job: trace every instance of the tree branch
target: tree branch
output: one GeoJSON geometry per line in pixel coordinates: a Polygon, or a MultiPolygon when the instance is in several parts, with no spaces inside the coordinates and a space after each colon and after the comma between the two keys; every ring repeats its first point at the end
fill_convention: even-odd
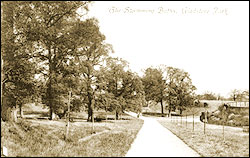
{"type": "MultiPolygon", "coordinates": [[[[78,8],[76,7],[80,7],[79,8],[87,3],[88,2],[84,2],[84,3],[78,6],[78,5],[74,6],[64,13],[59,17],[54,21],[56,22],[53,22],[50,26],[46,27],[49,28],[53,26],[61,19],[66,15],[71,13],[69,12],[73,11],[71,10],[78,8]]],[[[48,23],[48,25],[50,21],[51,22],[52,21],[54,17],[59,16],[59,14],[55,14],[57,15],[52,16],[52,19],[51,17],[48,23]]]]}

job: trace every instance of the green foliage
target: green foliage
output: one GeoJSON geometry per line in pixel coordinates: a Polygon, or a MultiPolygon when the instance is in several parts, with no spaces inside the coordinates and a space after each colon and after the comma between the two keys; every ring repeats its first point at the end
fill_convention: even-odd
{"type": "Polygon", "coordinates": [[[77,30],[80,32],[74,31],[74,35],[78,37],[75,42],[76,42],[76,52],[74,56],[74,62],[77,73],[81,82],[80,87],[78,83],[79,88],[79,92],[84,101],[87,106],[89,116],[88,119],[93,119],[93,109],[96,104],[92,104],[96,99],[98,94],[96,94],[97,89],[95,88],[98,86],[97,79],[98,71],[94,68],[97,66],[103,61],[105,57],[107,57],[109,53],[113,51],[111,45],[105,43],[105,36],[100,32],[98,22],[96,19],[92,18],[85,21],[76,23],[74,26],[75,30],[77,30]],[[79,38],[79,34],[82,35],[79,38]]]}
{"type": "Polygon", "coordinates": [[[185,110],[183,108],[186,106],[192,105],[194,101],[194,91],[196,88],[197,87],[193,86],[191,79],[188,73],[183,70],[176,68],[171,67],[167,67],[166,69],[167,73],[166,79],[167,83],[167,101],[170,108],[172,108],[176,106],[181,110],[185,110]]]}
{"type": "Polygon", "coordinates": [[[26,58],[27,54],[27,50],[28,48],[23,38],[16,33],[16,21],[15,14],[17,9],[17,5],[13,2],[1,2],[1,13],[2,11],[1,20],[2,24],[1,25],[1,52],[2,62],[1,60],[2,67],[1,74],[2,80],[3,98],[7,101],[0,105],[11,107],[18,105],[20,106],[30,99],[34,93],[35,89],[35,85],[34,76],[35,70],[34,72],[35,63],[31,60],[27,60],[30,58],[26,58]]]}
{"type": "MultiPolygon", "coordinates": [[[[30,58],[37,63],[36,72],[44,75],[44,84],[39,85],[41,91],[43,102],[50,107],[52,111],[56,111],[60,106],[64,106],[65,102],[65,96],[71,88],[75,90],[72,92],[79,94],[80,89],[77,83],[79,82],[80,75],[88,76],[85,82],[88,94],[94,73],[94,66],[99,63],[103,55],[107,55],[110,49],[108,47],[104,42],[105,36],[100,33],[97,19],[88,19],[84,21],[80,21],[79,17],[75,11],[82,6],[88,12],[88,2],[44,2],[40,1],[38,2],[19,2],[15,4],[13,2],[13,10],[12,14],[7,14],[13,19],[10,24],[13,32],[14,29],[16,38],[12,38],[20,42],[17,48],[20,49],[20,43],[23,45],[25,54],[19,55],[27,60],[30,58]]],[[[74,102],[75,105],[79,105],[79,100],[74,102]]],[[[11,30],[5,34],[11,32],[11,30]]]]}
{"type": "Polygon", "coordinates": [[[196,89],[193,85],[188,73],[184,71],[177,68],[169,67],[167,67],[163,65],[157,69],[158,68],[147,68],[144,75],[143,79],[142,79],[144,87],[145,95],[147,101],[152,101],[161,102],[162,110],[162,114],[163,112],[163,100],[164,102],[165,100],[168,105],[169,110],[172,110],[177,108],[181,111],[185,109],[184,106],[192,105],[194,100],[194,90],[196,89]]]}
{"type": "Polygon", "coordinates": [[[148,101],[153,100],[157,102],[159,102],[162,100],[164,100],[165,91],[166,87],[165,81],[163,78],[163,76],[162,71],[159,70],[155,68],[147,68],[145,71],[144,75],[142,79],[142,80],[144,87],[145,95],[145,99],[148,101]]]}
{"type": "Polygon", "coordinates": [[[205,94],[199,95],[199,99],[202,100],[217,100],[217,97],[214,93],[210,92],[206,91],[208,92],[203,93],[205,94]]]}
{"type": "Polygon", "coordinates": [[[235,101],[247,101],[248,100],[249,102],[249,90],[246,90],[242,91],[244,90],[235,89],[230,92],[230,96],[229,99],[235,101]]]}
{"type": "Polygon", "coordinates": [[[191,104],[193,97],[193,91],[195,88],[192,83],[188,73],[178,69],[170,67],[156,68],[147,68],[142,79],[136,74],[128,70],[128,62],[121,59],[108,57],[109,53],[113,52],[112,45],[105,43],[105,37],[100,31],[98,20],[94,18],[86,19],[82,21],[76,11],[81,7],[88,13],[88,2],[71,2],[67,1],[63,2],[29,1],[21,1],[19,2],[3,2],[3,9],[1,10],[4,14],[1,17],[3,23],[1,33],[2,34],[1,51],[3,55],[4,65],[4,83],[6,96],[8,94],[12,101],[23,101],[25,97],[33,96],[33,98],[37,98],[41,96],[43,103],[49,106],[51,112],[60,113],[66,109],[68,98],[68,92],[71,91],[73,95],[71,102],[73,111],[80,111],[84,106],[88,111],[89,117],[93,117],[93,108],[99,108],[120,113],[126,109],[138,112],[145,103],[147,101],[153,100],[161,104],[163,113],[163,101],[167,101],[169,107],[175,106],[182,107],[191,104]]]}
{"type": "Polygon", "coordinates": [[[99,96],[99,107],[105,108],[108,111],[116,111],[117,114],[121,113],[123,110],[128,109],[134,111],[141,111],[141,109],[144,99],[144,95],[143,86],[140,77],[130,71],[125,69],[128,69],[128,65],[127,62],[121,59],[115,58],[111,58],[111,57],[106,59],[106,67],[102,66],[100,69],[99,74],[97,78],[99,84],[98,85],[98,89],[100,93],[99,96]]]}

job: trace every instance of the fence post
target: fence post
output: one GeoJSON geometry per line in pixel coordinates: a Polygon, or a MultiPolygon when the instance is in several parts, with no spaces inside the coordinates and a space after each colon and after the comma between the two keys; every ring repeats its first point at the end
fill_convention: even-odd
{"type": "Polygon", "coordinates": [[[223,142],[225,142],[224,128],[225,118],[225,107],[223,107],[222,114],[223,120],[222,118],[223,126],[223,142]]]}
{"type": "Polygon", "coordinates": [[[69,129],[70,123],[69,125],[70,117],[70,103],[71,91],[69,91],[68,105],[68,116],[66,121],[67,121],[66,125],[66,129],[65,140],[69,139],[68,138],[69,133],[69,129]]]}

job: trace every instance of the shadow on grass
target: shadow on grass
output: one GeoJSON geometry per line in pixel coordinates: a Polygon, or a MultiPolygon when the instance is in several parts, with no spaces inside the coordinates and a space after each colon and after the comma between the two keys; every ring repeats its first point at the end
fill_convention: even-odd
{"type": "Polygon", "coordinates": [[[49,117],[49,112],[39,111],[24,111],[23,114],[26,115],[39,115],[41,117],[49,117]]]}

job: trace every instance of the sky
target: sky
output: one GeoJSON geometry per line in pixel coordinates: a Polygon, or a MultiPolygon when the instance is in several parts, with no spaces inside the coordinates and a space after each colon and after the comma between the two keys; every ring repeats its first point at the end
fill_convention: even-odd
{"type": "Polygon", "coordinates": [[[112,56],[122,58],[129,62],[131,70],[142,76],[142,70],[151,66],[155,67],[161,64],[182,69],[190,74],[193,84],[197,88],[196,93],[201,94],[207,91],[227,97],[230,91],[234,89],[249,90],[249,2],[221,2],[223,1],[215,2],[207,1],[203,2],[187,1],[172,2],[166,1],[159,1],[155,2],[151,1],[117,1],[95,1],[90,5],[89,10],[88,17],[95,17],[98,19],[101,32],[106,36],[106,42],[112,44],[115,52],[112,56]]]}

